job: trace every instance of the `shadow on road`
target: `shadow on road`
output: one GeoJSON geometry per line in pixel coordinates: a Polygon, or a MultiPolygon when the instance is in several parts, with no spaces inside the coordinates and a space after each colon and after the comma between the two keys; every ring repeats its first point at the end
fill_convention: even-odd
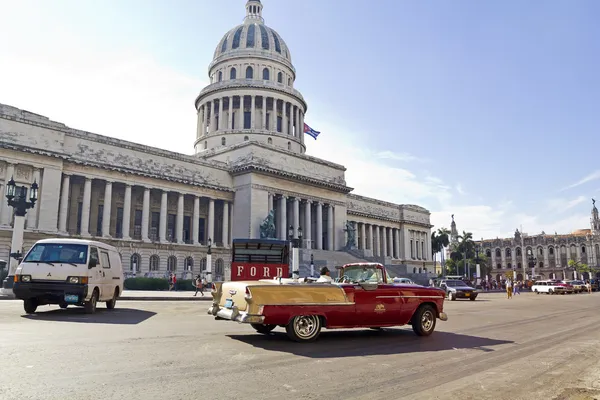
{"type": "Polygon", "coordinates": [[[29,315],[22,315],[22,318],[40,321],[65,322],[102,324],[135,325],[141,323],[157,314],[157,313],[143,310],[123,308],[117,308],[110,310],[98,308],[95,314],[86,314],[83,308],[72,308],[64,309],[54,309],[44,312],[39,311],[35,314],[29,315]]]}
{"type": "Polygon", "coordinates": [[[284,352],[311,358],[331,358],[414,353],[464,349],[475,349],[484,352],[496,351],[489,347],[515,342],[447,332],[435,332],[429,337],[418,337],[411,330],[397,329],[386,329],[381,331],[367,330],[337,331],[323,331],[316,342],[310,343],[297,343],[290,341],[284,332],[275,331],[268,335],[257,334],[239,335],[227,335],[232,339],[269,351],[284,352]]]}

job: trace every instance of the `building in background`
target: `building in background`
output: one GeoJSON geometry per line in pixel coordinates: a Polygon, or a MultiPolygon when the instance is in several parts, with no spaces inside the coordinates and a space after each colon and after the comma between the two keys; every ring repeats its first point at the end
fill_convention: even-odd
{"type": "MultiPolygon", "coordinates": [[[[290,226],[296,239],[302,227],[303,237],[301,264],[307,266],[312,254],[317,266],[371,260],[398,267],[398,273],[422,273],[432,269],[430,212],[421,206],[394,204],[352,194],[353,189],[346,184],[344,166],[306,155],[304,118],[309,105],[295,86],[296,73],[290,50],[278,33],[264,24],[261,1],[251,0],[246,3],[246,19],[226,34],[218,44],[208,71],[211,83],[196,97],[197,128],[193,155],[185,155],[71,128],[42,116],[6,105],[0,105],[0,180],[2,192],[12,176],[19,185],[40,184],[39,202],[27,215],[24,251],[38,239],[56,236],[98,238],[119,248],[125,270],[139,274],[161,275],[167,272],[195,274],[205,270],[208,241],[212,242],[213,277],[218,280],[229,278],[230,245],[233,238],[259,238],[263,221],[273,212],[276,238],[287,239],[290,226]]],[[[0,206],[0,259],[8,259],[13,217],[4,197],[0,206]]]]}

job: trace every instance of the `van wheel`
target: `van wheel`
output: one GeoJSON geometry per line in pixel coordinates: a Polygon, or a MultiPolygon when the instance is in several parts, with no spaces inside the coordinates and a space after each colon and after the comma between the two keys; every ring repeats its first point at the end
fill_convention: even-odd
{"type": "Polygon", "coordinates": [[[321,318],[317,315],[304,315],[302,316],[297,316],[293,317],[286,327],[286,331],[289,338],[297,342],[311,342],[316,340],[320,333],[322,325],[321,318]]]}
{"type": "Polygon", "coordinates": [[[98,290],[94,288],[91,299],[84,304],[85,312],[85,313],[90,314],[94,314],[96,310],[97,303],[98,297],[98,290]]]}
{"type": "Polygon", "coordinates": [[[106,302],[106,305],[107,309],[111,310],[115,308],[116,303],[118,295],[118,288],[115,288],[115,291],[112,299],[106,302]]]}
{"type": "Polygon", "coordinates": [[[61,309],[66,309],[68,308],[68,304],[66,303],[60,303],[59,306],[61,309]]]}
{"type": "Polygon", "coordinates": [[[26,299],[28,300],[24,300],[24,309],[27,314],[31,314],[35,313],[38,306],[38,302],[37,299],[26,299]]]}

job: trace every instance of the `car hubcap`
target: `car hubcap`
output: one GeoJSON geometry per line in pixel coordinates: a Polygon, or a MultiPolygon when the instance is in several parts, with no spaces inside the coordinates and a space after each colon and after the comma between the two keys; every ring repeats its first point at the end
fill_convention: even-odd
{"type": "Polygon", "coordinates": [[[432,329],[434,321],[434,317],[432,312],[428,310],[423,313],[421,320],[422,326],[425,331],[428,331],[432,329]]]}
{"type": "Polygon", "coordinates": [[[318,321],[316,316],[300,316],[295,319],[294,326],[297,335],[302,338],[309,338],[315,335],[317,331],[318,325],[318,321]]]}

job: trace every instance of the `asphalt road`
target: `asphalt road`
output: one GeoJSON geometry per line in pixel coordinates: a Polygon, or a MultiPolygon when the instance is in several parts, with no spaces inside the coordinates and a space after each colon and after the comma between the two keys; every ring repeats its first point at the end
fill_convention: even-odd
{"type": "Polygon", "coordinates": [[[204,313],[209,302],[120,302],[113,312],[100,307],[96,316],[87,316],[78,308],[41,307],[37,315],[25,316],[20,301],[0,301],[0,400],[157,399],[382,399],[543,399],[600,399],[600,293],[562,296],[524,294],[508,301],[500,294],[484,294],[476,301],[446,302],[447,322],[438,321],[436,331],[430,338],[418,338],[408,326],[381,332],[366,330],[324,331],[316,344],[290,343],[280,327],[270,337],[258,334],[249,326],[214,319],[204,313]]]}

